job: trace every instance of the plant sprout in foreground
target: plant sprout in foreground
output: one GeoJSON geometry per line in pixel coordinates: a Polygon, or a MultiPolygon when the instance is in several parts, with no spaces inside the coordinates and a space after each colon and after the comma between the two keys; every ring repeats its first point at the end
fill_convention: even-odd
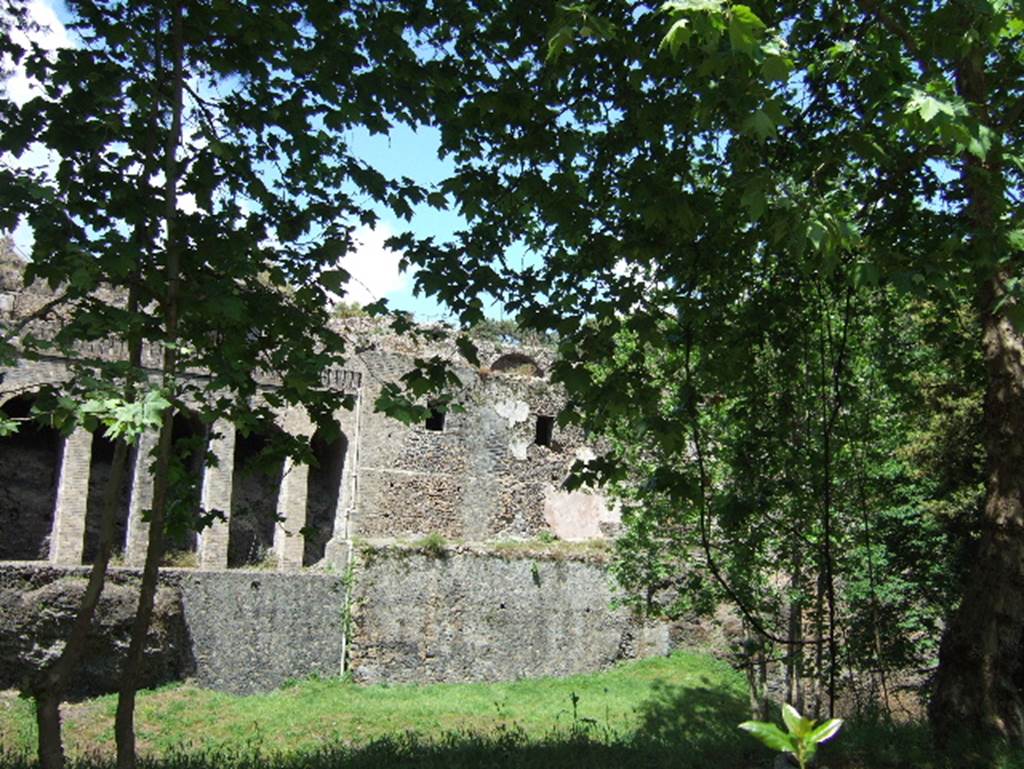
{"type": "Polygon", "coordinates": [[[805,769],[816,751],[818,744],[822,743],[834,736],[842,725],[842,719],[830,719],[816,726],[814,720],[803,717],[792,705],[784,704],[782,708],[782,714],[788,733],[782,731],[775,724],[757,721],[746,721],[738,727],[750,733],[771,749],[792,754],[796,759],[801,769],[805,769]]]}

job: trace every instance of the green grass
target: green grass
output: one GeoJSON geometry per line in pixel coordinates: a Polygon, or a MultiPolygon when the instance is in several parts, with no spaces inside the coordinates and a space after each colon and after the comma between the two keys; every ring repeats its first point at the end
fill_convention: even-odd
{"type": "MultiPolygon", "coordinates": [[[[583,739],[608,746],[629,742],[642,732],[647,742],[702,752],[730,741],[734,724],[746,717],[743,679],[722,662],[701,655],[681,654],[622,665],[601,674],[489,684],[391,685],[364,686],[333,680],[302,680],[272,693],[242,697],[180,685],[139,693],[136,728],[141,752],[152,757],[166,757],[174,753],[244,753],[309,754],[332,746],[336,748],[406,751],[429,744],[452,746],[454,739],[462,745],[529,746],[534,750],[562,749],[583,739]]],[[[113,751],[113,720],[116,698],[112,695],[70,705],[65,714],[66,743],[71,757],[110,756],[113,751]]],[[[31,753],[35,734],[29,702],[15,699],[0,711],[0,743],[14,753],[31,753]]]]}
{"type": "MultiPolygon", "coordinates": [[[[388,685],[364,686],[336,680],[303,680],[272,693],[241,697],[180,685],[139,693],[137,729],[144,768],[157,769],[464,769],[479,767],[622,769],[752,769],[771,765],[771,754],[735,727],[748,717],[745,685],[741,676],[721,662],[702,655],[678,653],[673,656],[628,663],[599,674],[488,684],[388,685]]],[[[941,768],[966,766],[964,753],[933,754],[926,731],[918,725],[846,724],[836,741],[822,749],[821,763],[833,769],[941,768]]],[[[65,712],[66,742],[73,769],[109,769],[112,765],[115,697],[107,696],[69,705],[65,712]]],[[[0,766],[29,769],[36,736],[30,702],[6,695],[0,697],[0,766]]],[[[1021,754],[1012,754],[984,764],[1003,769],[1024,769],[1021,754]]]]}

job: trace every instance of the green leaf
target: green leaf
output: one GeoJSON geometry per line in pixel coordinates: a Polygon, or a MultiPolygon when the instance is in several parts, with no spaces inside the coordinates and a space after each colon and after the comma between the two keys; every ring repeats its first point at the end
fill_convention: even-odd
{"type": "Polygon", "coordinates": [[[821,250],[826,242],[829,234],[826,226],[820,220],[812,220],[808,226],[806,234],[808,239],[816,249],[821,250]]]}
{"type": "Polygon", "coordinates": [[[744,130],[759,139],[764,140],[775,137],[777,134],[776,124],[768,114],[763,110],[759,109],[744,121],[743,126],[744,130]]]}
{"type": "Polygon", "coordinates": [[[464,359],[471,364],[477,366],[481,366],[478,354],[478,350],[476,346],[470,338],[464,335],[460,335],[456,340],[457,348],[464,359]]]}
{"type": "Polygon", "coordinates": [[[753,58],[758,51],[759,47],[758,43],[763,34],[765,26],[758,16],[747,5],[734,5],[731,10],[729,17],[728,31],[730,42],[732,48],[753,58]]]}
{"type": "Polygon", "coordinates": [[[337,294],[343,294],[345,291],[345,287],[350,277],[347,271],[340,269],[323,270],[320,277],[320,281],[324,288],[337,294]]]}
{"type": "Polygon", "coordinates": [[[1024,228],[1018,228],[1007,233],[1007,241],[1011,248],[1018,251],[1024,251],[1024,228]]]}
{"type": "Polygon", "coordinates": [[[914,89],[904,111],[909,114],[917,113],[925,123],[931,123],[940,113],[951,118],[964,111],[963,105],[947,99],[941,99],[922,90],[914,89]]]}
{"type": "Polygon", "coordinates": [[[858,262],[853,266],[852,273],[852,277],[854,286],[860,288],[878,286],[880,278],[880,272],[878,266],[872,263],[866,262],[858,262]]]}
{"type": "Polygon", "coordinates": [[[769,81],[780,82],[784,82],[788,79],[793,67],[792,59],[784,55],[771,54],[766,56],[761,69],[763,76],[769,81]]]}
{"type": "Polygon", "coordinates": [[[782,715],[786,726],[790,734],[798,738],[802,738],[812,730],[814,724],[814,720],[803,717],[793,706],[788,703],[784,703],[782,707],[782,715]]]}
{"type": "Polygon", "coordinates": [[[978,125],[972,133],[967,145],[967,149],[971,154],[980,159],[984,160],[988,155],[992,145],[994,134],[986,125],[978,125]]]}
{"type": "Polygon", "coordinates": [[[682,46],[688,42],[691,36],[691,32],[688,19],[684,18],[680,18],[675,21],[663,38],[659,46],[659,51],[663,51],[667,49],[674,58],[678,58],[679,52],[682,46]]]}
{"type": "Polygon", "coordinates": [[[750,186],[746,189],[741,197],[741,203],[748,212],[753,220],[758,220],[763,214],[766,204],[766,197],[764,189],[758,183],[750,186]]]}
{"type": "Polygon", "coordinates": [[[796,753],[796,747],[791,737],[773,724],[755,721],[748,721],[740,724],[739,728],[750,733],[770,749],[782,752],[796,753]]]}
{"type": "Polygon", "coordinates": [[[556,62],[566,48],[574,40],[574,32],[572,28],[568,26],[564,26],[559,29],[549,38],[546,59],[549,62],[556,62]]]}
{"type": "Polygon", "coordinates": [[[839,730],[843,723],[842,719],[830,719],[813,730],[808,734],[807,739],[815,744],[822,743],[834,736],[839,730]]]}

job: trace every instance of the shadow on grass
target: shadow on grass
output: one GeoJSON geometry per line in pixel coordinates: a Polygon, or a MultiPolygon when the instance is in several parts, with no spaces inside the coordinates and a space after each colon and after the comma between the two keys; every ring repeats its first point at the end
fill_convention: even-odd
{"type": "Polygon", "coordinates": [[[694,766],[737,766],[751,759],[758,749],[736,726],[750,717],[745,699],[735,692],[712,687],[707,681],[704,685],[670,685],[662,683],[655,683],[652,696],[639,707],[640,724],[634,739],[635,743],[669,747],[694,766]]]}

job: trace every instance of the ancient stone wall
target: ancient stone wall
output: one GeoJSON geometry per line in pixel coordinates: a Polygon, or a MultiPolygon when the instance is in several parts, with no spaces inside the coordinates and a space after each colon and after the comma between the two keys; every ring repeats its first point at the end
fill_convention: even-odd
{"type": "MultiPolygon", "coordinates": [[[[561,488],[575,460],[592,455],[582,432],[555,424],[565,396],[547,381],[552,351],[481,343],[479,368],[459,359],[453,334],[439,329],[425,341],[395,335],[375,320],[353,318],[343,329],[353,353],[345,368],[328,371],[324,382],[353,396],[354,409],[334,414],[342,438],[328,443],[299,409],[279,412],[277,429],[309,438],[318,463],[313,467],[286,459],[260,471],[250,462],[268,436],[242,435],[227,421],[203,426],[183,413],[175,416],[217,462],[194,470],[200,508],[224,515],[207,529],[174,543],[197,568],[163,571],[160,630],[154,643],[155,681],[189,675],[205,686],[241,692],[273,688],[291,677],[339,674],[346,654],[355,677],[368,681],[489,680],[596,670],[618,659],[668,650],[668,630],[641,625],[624,611],[610,611],[611,591],[602,564],[577,559],[509,555],[502,544],[551,534],[567,541],[614,537],[619,515],[600,495],[561,488]],[[458,374],[457,409],[435,410],[425,424],[402,424],[374,411],[381,389],[413,368],[416,360],[437,355],[455,364],[458,374]],[[434,553],[408,547],[430,534],[434,553]],[[351,602],[347,590],[348,564],[354,563],[351,602]]],[[[78,429],[65,436],[27,425],[14,436],[0,437],[0,524],[5,535],[0,551],[0,599],[15,608],[0,611],[0,649],[14,662],[0,673],[0,688],[59,648],[60,634],[69,624],[88,561],[94,558],[99,504],[110,469],[111,446],[103,437],[78,429]]],[[[133,449],[117,520],[119,563],[141,566],[148,537],[147,514],[153,491],[149,469],[156,436],[147,432],[133,449]]],[[[114,568],[105,620],[94,647],[95,681],[112,680],[137,580],[133,568],[114,568]]],[[[68,362],[53,356],[0,370],[0,409],[26,416],[36,389],[68,380],[68,362]]],[[[80,352],[111,359],[122,359],[127,351],[116,340],[82,343],[80,352]]],[[[31,306],[21,295],[0,310],[16,314],[31,306]]],[[[143,364],[158,367],[158,349],[147,348],[143,364]]]]}
{"type": "Polygon", "coordinates": [[[667,625],[642,623],[624,609],[611,610],[613,592],[606,569],[599,563],[574,559],[553,559],[538,555],[498,555],[461,548],[451,552],[432,554],[391,549],[363,555],[353,571],[352,636],[349,655],[353,676],[361,682],[488,681],[540,676],[558,676],[603,669],[618,660],[668,653],[669,634],[667,625]]]}
{"type": "MultiPolygon", "coordinates": [[[[544,532],[569,540],[604,538],[616,534],[619,514],[598,495],[561,489],[572,464],[590,452],[581,431],[554,423],[565,397],[542,376],[551,363],[551,351],[540,349],[509,350],[493,344],[481,344],[481,367],[472,368],[460,362],[452,334],[438,332],[432,340],[419,343],[393,334],[373,320],[355,318],[345,330],[355,351],[346,369],[329,372],[330,384],[354,395],[354,408],[334,415],[342,437],[328,446],[300,410],[279,413],[279,429],[310,438],[319,463],[312,467],[292,462],[257,469],[251,463],[268,436],[236,436],[234,426],[222,421],[207,428],[180,414],[181,430],[206,431],[207,450],[217,458],[217,465],[195,470],[202,510],[219,510],[225,518],[199,534],[174,543],[176,549],[196,551],[193,560],[206,569],[272,564],[285,571],[315,565],[353,539],[411,541],[432,533],[455,543],[533,538],[544,532]],[[374,405],[383,387],[412,369],[417,357],[441,356],[456,365],[460,382],[453,410],[434,414],[429,423],[405,425],[375,411],[374,405]]],[[[96,528],[105,479],[109,474],[110,443],[81,429],[63,437],[27,426],[24,433],[0,439],[0,466],[24,469],[25,479],[12,478],[0,495],[0,515],[16,532],[0,559],[41,559],[71,565],[90,562],[96,550],[96,528]]],[[[155,435],[145,435],[132,455],[132,469],[119,506],[117,547],[129,565],[142,564],[148,534],[145,516],[153,491],[147,468],[155,435]]],[[[35,388],[64,381],[69,375],[67,365],[56,359],[26,362],[0,372],[0,406],[9,411],[15,400],[26,413],[35,388]]],[[[123,351],[91,342],[93,354],[115,358],[123,351]]]]}
{"type": "MultiPolygon", "coordinates": [[[[147,653],[147,685],[189,677],[202,686],[237,693],[271,690],[292,678],[339,675],[347,649],[347,667],[357,680],[369,682],[499,680],[594,671],[620,660],[668,652],[671,632],[663,625],[645,625],[623,610],[610,610],[611,590],[603,564],[580,560],[463,551],[437,555],[388,548],[359,555],[350,580],[339,573],[280,573],[247,570],[215,571],[167,569],[161,573],[160,599],[147,653]]],[[[58,653],[87,574],[86,568],[4,563],[0,568],[0,689],[17,686],[29,671],[58,653]]],[[[77,689],[85,694],[111,690],[126,645],[139,574],[135,569],[113,569],[77,689]]]]}

